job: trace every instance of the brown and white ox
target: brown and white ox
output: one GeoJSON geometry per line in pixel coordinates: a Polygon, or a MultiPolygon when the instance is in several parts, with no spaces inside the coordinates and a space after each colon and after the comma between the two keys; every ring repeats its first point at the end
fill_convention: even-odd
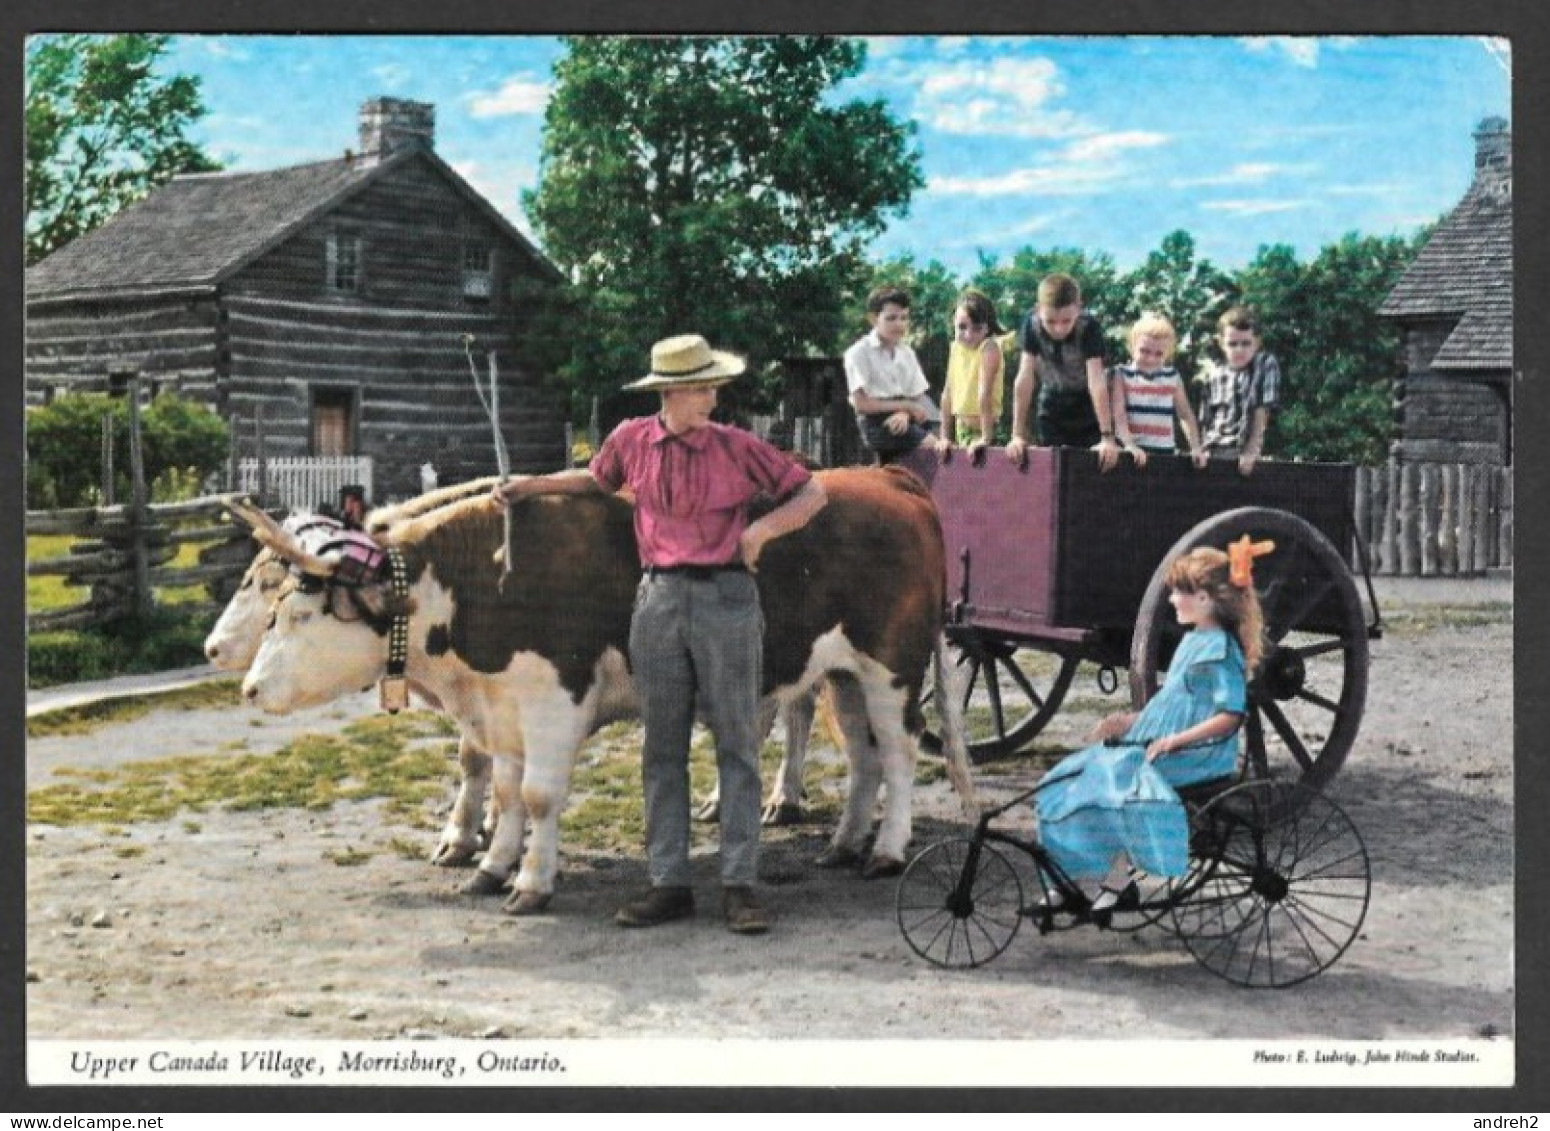
{"type": "MultiPolygon", "coordinates": [[[[221,671],[246,671],[257,653],[275,601],[290,571],[288,560],[268,545],[260,548],[205,641],[204,651],[211,664],[221,671]]],[[[451,812],[432,853],[432,862],[440,866],[457,867],[471,865],[485,840],[483,826],[493,827],[493,812],[487,820],[484,810],[491,777],[491,761],[464,731],[459,742],[459,788],[451,812]]],[[[377,508],[366,518],[366,527],[380,536],[395,524],[469,497],[485,497],[497,479],[488,477],[436,490],[400,504],[377,508]]],[[[339,520],[310,512],[295,512],[284,520],[281,528],[311,552],[317,550],[345,529],[339,520]]],[[[439,705],[423,688],[415,687],[415,692],[433,708],[439,705]]]]}
{"type": "MultiPolygon", "coordinates": [[[[386,673],[393,616],[407,619],[407,677],[436,697],[481,750],[492,753],[499,822],[480,870],[498,879],[521,859],[508,912],[541,911],[551,899],[558,862],[558,822],[580,746],[597,728],[639,710],[627,660],[629,624],[640,573],[630,504],[614,496],[537,496],[512,507],[511,570],[505,581],[494,552],[502,541],[502,517],[484,500],[469,500],[394,526],[383,539],[401,554],[408,580],[407,600],[396,599],[384,578],[347,588],[332,577],[337,561],[263,534],[304,573],[283,585],[269,629],[242,685],[248,701],[275,714],[316,705],[376,681],[386,673]]],[[[930,494],[912,474],[889,468],[820,472],[829,502],[804,529],[767,544],[757,572],[766,623],[764,677],[766,732],[779,706],[807,693],[826,674],[833,678],[850,771],[847,803],[826,857],[859,860],[881,786],[886,786],[884,810],[866,873],[897,872],[909,839],[916,739],[924,725],[918,702],[928,662],[935,658],[944,679],[950,671],[943,630],[945,559],[940,524],[930,494]]],[[[968,812],[976,805],[954,694],[944,695],[949,773],[968,812]]]]}

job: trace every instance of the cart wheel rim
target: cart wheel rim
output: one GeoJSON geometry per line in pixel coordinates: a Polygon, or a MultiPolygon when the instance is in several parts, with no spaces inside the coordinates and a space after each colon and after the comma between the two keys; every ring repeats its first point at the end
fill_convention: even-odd
{"type": "MultiPolygon", "coordinates": [[[[1079,658],[1024,647],[970,630],[953,631],[950,646],[956,664],[970,760],[979,764],[1011,756],[1027,747],[1057,713],[1080,664],[1079,658]]],[[[936,685],[929,677],[922,690],[922,707],[928,718],[921,745],[925,753],[940,754],[940,712],[935,705],[936,685]]]]}

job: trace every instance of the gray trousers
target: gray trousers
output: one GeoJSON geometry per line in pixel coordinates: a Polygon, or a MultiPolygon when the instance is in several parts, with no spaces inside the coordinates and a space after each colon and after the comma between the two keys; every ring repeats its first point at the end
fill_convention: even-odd
{"type": "Polygon", "coordinates": [[[638,590],[630,633],[630,655],[644,721],[643,774],[648,872],[653,886],[689,885],[690,789],[688,766],[692,727],[698,710],[714,735],[719,779],[721,876],[724,886],[752,885],[756,881],[761,812],[758,721],[764,624],[755,580],[745,572],[724,572],[702,580],[678,573],[644,577],[638,590]]]}

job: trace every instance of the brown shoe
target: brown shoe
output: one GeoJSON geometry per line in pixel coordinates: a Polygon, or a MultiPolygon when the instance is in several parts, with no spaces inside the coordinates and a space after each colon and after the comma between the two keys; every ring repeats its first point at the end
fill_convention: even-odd
{"type": "Polygon", "coordinates": [[[678,886],[652,887],[645,895],[621,907],[616,913],[615,923],[627,927],[649,927],[689,917],[694,914],[694,900],[691,888],[678,886]]]}
{"type": "Polygon", "coordinates": [[[767,913],[754,896],[752,888],[744,886],[732,886],[724,889],[724,915],[728,930],[741,934],[761,934],[769,929],[770,921],[767,913]]]}

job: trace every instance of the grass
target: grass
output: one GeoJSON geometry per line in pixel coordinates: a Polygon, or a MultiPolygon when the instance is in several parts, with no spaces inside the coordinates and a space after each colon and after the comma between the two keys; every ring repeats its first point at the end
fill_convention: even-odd
{"type": "Polygon", "coordinates": [[[387,818],[421,830],[436,826],[428,806],[443,797],[451,776],[452,754],[440,717],[418,712],[397,717],[378,716],[351,723],[338,735],[306,735],[269,754],[187,755],[137,761],[110,769],[57,771],[65,781],[31,791],[26,802],[28,823],[112,828],[184,817],[185,829],[196,813],[277,809],[326,810],[339,801],[384,798],[387,818]]]}
{"type": "Polygon", "coordinates": [[[1440,629],[1459,629],[1513,623],[1513,602],[1486,602],[1472,605],[1398,605],[1387,605],[1382,608],[1383,625],[1386,633],[1402,637],[1418,636],[1440,629]]]}
{"type": "Polygon", "coordinates": [[[234,676],[229,679],[218,679],[166,692],[103,701],[49,712],[27,719],[27,737],[35,738],[59,735],[77,736],[91,733],[104,727],[121,724],[143,716],[154,710],[169,709],[189,711],[218,707],[236,706],[239,702],[238,688],[240,677],[234,676]]]}

